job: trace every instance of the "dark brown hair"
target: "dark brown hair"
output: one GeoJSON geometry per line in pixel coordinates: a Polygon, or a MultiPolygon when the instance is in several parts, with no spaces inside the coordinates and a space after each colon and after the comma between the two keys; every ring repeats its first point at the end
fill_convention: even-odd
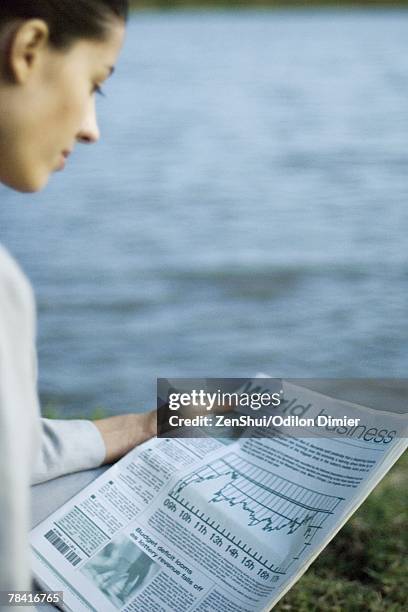
{"type": "Polygon", "coordinates": [[[43,20],[47,23],[50,30],[50,43],[57,48],[62,48],[68,46],[77,39],[83,38],[102,39],[106,33],[110,18],[116,18],[126,20],[128,15],[129,5],[128,0],[0,0],[0,29],[7,23],[19,19],[29,19],[38,18],[43,20]]]}

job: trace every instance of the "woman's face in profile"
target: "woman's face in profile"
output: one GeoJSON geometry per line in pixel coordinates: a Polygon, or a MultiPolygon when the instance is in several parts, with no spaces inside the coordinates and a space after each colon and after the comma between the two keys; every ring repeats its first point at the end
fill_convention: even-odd
{"type": "Polygon", "coordinates": [[[14,85],[12,99],[16,102],[8,112],[8,122],[1,127],[2,143],[0,154],[3,160],[7,157],[8,164],[3,164],[1,180],[15,189],[22,191],[37,191],[44,187],[52,173],[63,168],[68,157],[77,142],[95,143],[99,137],[95,106],[95,94],[112,71],[123,43],[125,26],[119,20],[111,22],[105,40],[93,40],[83,39],[76,41],[66,50],[59,50],[47,45],[34,56],[31,65],[24,66],[24,80],[14,85]]]}

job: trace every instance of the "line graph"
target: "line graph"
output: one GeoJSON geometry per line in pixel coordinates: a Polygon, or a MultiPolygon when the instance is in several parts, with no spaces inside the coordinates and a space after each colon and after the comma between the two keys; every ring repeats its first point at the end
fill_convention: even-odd
{"type": "Polygon", "coordinates": [[[289,565],[282,566],[270,562],[262,555],[255,552],[236,535],[228,531],[227,524],[231,525],[231,521],[220,521],[211,509],[217,506],[228,506],[232,511],[239,511],[240,520],[247,523],[247,533],[252,533],[265,543],[285,539],[285,546],[291,549],[291,561],[297,558],[310,543],[327,518],[336,510],[343,498],[322,493],[293,482],[243,459],[234,453],[228,455],[192,472],[177,482],[170,493],[170,497],[192,513],[270,570],[279,573],[286,573],[289,565]]]}

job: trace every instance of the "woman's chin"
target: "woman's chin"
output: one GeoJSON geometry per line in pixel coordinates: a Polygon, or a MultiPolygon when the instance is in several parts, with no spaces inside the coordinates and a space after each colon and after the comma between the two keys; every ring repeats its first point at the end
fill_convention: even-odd
{"type": "Polygon", "coordinates": [[[8,177],[2,179],[2,182],[9,187],[13,189],[22,193],[35,193],[40,191],[49,183],[50,174],[49,173],[45,174],[31,175],[25,174],[20,176],[8,177]]]}

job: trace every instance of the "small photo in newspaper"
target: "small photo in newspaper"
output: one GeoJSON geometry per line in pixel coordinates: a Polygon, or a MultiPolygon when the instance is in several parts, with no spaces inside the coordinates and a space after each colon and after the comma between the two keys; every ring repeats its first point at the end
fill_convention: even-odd
{"type": "Polygon", "coordinates": [[[136,595],[159,570],[159,566],[136,545],[132,540],[124,536],[119,536],[108,544],[84,566],[81,571],[90,578],[103,594],[107,596],[114,605],[120,608],[136,595]]]}

